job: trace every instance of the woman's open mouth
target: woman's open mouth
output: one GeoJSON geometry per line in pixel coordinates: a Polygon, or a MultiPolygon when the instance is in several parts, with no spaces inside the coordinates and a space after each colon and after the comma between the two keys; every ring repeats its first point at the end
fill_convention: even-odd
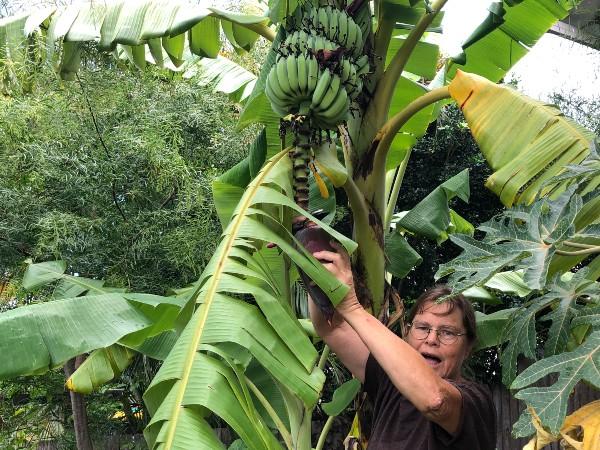
{"type": "Polygon", "coordinates": [[[441,363],[441,359],[438,357],[434,355],[426,353],[422,353],[422,355],[426,361],[430,366],[435,367],[441,363]]]}

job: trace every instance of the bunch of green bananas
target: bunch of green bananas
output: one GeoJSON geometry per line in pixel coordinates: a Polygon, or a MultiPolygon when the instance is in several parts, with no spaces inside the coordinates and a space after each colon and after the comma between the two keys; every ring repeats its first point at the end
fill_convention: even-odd
{"type": "Polygon", "coordinates": [[[282,117],[291,114],[309,116],[315,126],[325,129],[332,129],[347,118],[351,102],[359,95],[363,87],[362,76],[369,72],[369,57],[363,54],[363,31],[345,11],[329,6],[317,8],[309,8],[300,6],[287,20],[287,35],[278,48],[278,58],[268,74],[265,91],[274,111],[282,117]]]}

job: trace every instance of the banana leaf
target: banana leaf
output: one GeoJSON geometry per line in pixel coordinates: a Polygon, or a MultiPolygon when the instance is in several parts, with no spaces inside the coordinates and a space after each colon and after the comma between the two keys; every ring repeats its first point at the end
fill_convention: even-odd
{"type": "Polygon", "coordinates": [[[272,33],[267,26],[269,19],[262,16],[234,13],[213,8],[206,8],[182,2],[167,2],[156,0],[142,0],[130,5],[124,0],[119,0],[106,4],[80,3],[61,8],[45,9],[0,21],[0,54],[8,54],[14,60],[25,58],[27,39],[30,34],[37,33],[45,40],[45,57],[61,69],[61,76],[72,80],[79,67],[80,42],[97,42],[101,50],[112,51],[119,45],[139,67],[143,67],[148,60],[162,66],[165,60],[164,51],[175,67],[183,63],[184,49],[189,49],[190,54],[215,58],[222,46],[220,35],[221,29],[235,50],[248,51],[261,34],[271,37],[272,33]],[[44,34],[39,32],[39,25],[49,20],[48,32],[44,34]],[[146,46],[152,57],[146,58],[146,46]]]}
{"type": "MultiPolygon", "coordinates": [[[[530,204],[537,196],[545,195],[551,188],[544,184],[565,170],[566,166],[580,163],[589,155],[594,134],[569,119],[553,107],[532,99],[506,86],[499,86],[477,75],[459,71],[449,87],[451,95],[462,109],[471,131],[481,150],[494,172],[486,182],[486,186],[499,196],[500,200],[508,207],[516,203],[530,204]]],[[[553,189],[558,195],[566,188],[564,184],[560,186],[553,185],[553,189]]]]}
{"type": "MultiPolygon", "coordinates": [[[[317,354],[308,337],[292,313],[286,300],[282,300],[281,285],[266,266],[258,263],[254,256],[266,243],[273,242],[307,273],[337,304],[348,290],[309,255],[291,245],[294,236],[279,222],[282,206],[303,213],[291,198],[292,191],[288,176],[291,165],[285,150],[268,161],[246,190],[224,231],[221,243],[200,278],[191,297],[195,310],[188,324],[144,396],[153,418],[145,433],[151,448],[185,448],[193,439],[196,446],[214,448],[214,437],[204,432],[207,427],[202,411],[210,410],[228,422],[250,448],[274,448],[274,438],[266,425],[267,420],[259,414],[252,397],[243,393],[249,387],[237,369],[227,361],[236,357],[222,347],[220,355],[204,351],[206,345],[213,346],[223,343],[232,343],[245,349],[271,376],[308,406],[316,404],[325,375],[315,366],[317,354]],[[257,306],[239,299],[251,297],[257,306]]],[[[352,242],[316,219],[312,218],[350,250],[356,247],[352,242]]]]}

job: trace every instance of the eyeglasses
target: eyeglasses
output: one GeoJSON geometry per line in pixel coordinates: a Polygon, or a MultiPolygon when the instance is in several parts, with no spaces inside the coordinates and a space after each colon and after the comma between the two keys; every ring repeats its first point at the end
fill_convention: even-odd
{"type": "Polygon", "coordinates": [[[417,340],[425,340],[429,335],[432,330],[435,331],[440,342],[442,344],[448,345],[456,342],[459,336],[465,335],[467,333],[458,333],[454,331],[444,328],[438,329],[425,325],[417,324],[408,324],[409,330],[417,340]]]}

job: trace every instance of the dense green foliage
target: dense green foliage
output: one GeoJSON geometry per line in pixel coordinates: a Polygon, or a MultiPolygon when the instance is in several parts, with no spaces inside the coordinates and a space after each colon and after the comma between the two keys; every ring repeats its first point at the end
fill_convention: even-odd
{"type": "Polygon", "coordinates": [[[58,80],[39,82],[31,95],[2,100],[1,121],[0,186],[2,194],[0,230],[0,273],[13,273],[27,256],[35,261],[64,258],[72,271],[85,276],[107,279],[108,284],[163,294],[166,288],[185,285],[196,277],[214,250],[220,230],[211,199],[210,185],[213,178],[243,157],[248,133],[233,132],[237,110],[225,97],[185,81],[163,79],[159,74],[141,74],[98,68],[82,72],[78,83],[63,83],[58,80]]]}
{"type": "MultiPolygon", "coordinates": [[[[212,200],[211,181],[245,155],[247,142],[254,130],[234,131],[239,108],[225,97],[193,82],[152,70],[136,74],[94,60],[91,68],[80,73],[78,83],[64,83],[47,71],[38,75],[32,93],[1,99],[0,204],[0,274],[7,283],[0,290],[0,310],[14,308],[16,294],[20,302],[43,301],[44,298],[27,296],[15,289],[27,258],[37,261],[64,259],[68,264],[68,271],[89,277],[106,279],[110,285],[163,294],[170,288],[181,287],[196,278],[216,247],[221,229],[212,200]]],[[[0,441],[3,446],[35,447],[40,436],[58,437],[60,448],[73,448],[75,444],[68,391],[64,389],[65,375],[59,370],[42,375],[1,382],[0,441]]],[[[130,414],[122,419],[110,419],[114,414],[133,406],[143,408],[141,397],[156,369],[150,361],[140,357],[121,378],[86,398],[90,432],[94,441],[101,442],[115,433],[140,434],[147,422],[130,414]]]]}

